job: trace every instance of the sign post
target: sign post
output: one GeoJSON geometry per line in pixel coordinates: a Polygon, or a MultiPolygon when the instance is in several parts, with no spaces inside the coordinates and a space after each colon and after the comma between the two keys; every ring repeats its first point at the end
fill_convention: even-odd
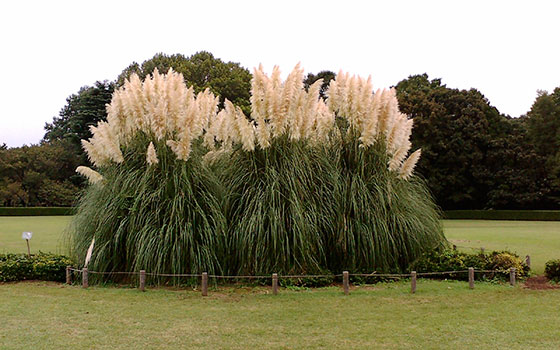
{"type": "Polygon", "coordinates": [[[28,251],[28,256],[30,259],[30,248],[29,241],[32,237],[33,233],[31,232],[23,232],[22,235],[22,239],[26,240],[28,251]]]}

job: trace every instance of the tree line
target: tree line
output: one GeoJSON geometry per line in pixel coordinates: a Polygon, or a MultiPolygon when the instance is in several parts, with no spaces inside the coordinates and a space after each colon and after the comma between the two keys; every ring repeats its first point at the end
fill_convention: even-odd
{"type": "MultiPolygon", "coordinates": [[[[422,148],[422,156],[415,173],[422,175],[437,202],[444,210],[457,209],[560,209],[560,86],[551,92],[540,91],[530,110],[520,118],[512,118],[501,113],[476,89],[465,90],[449,88],[439,79],[430,79],[426,73],[408,77],[395,85],[401,111],[415,119],[412,137],[413,149],[422,148]]],[[[182,74],[187,84],[199,92],[207,88],[221,97],[221,104],[227,98],[242,109],[246,115],[250,115],[250,98],[251,72],[235,62],[225,62],[208,52],[200,52],[191,56],[158,54],[140,64],[133,61],[114,81],[99,81],[91,86],[86,86],[67,98],[67,103],[53,120],[45,125],[45,135],[39,144],[12,148],[0,145],[0,206],[69,206],[75,204],[77,195],[86,184],[74,171],[78,165],[90,165],[79,141],[91,137],[90,128],[106,118],[105,104],[110,103],[113,91],[121,86],[133,72],[144,78],[156,68],[163,73],[170,68],[182,74]]],[[[306,87],[322,78],[325,86],[337,75],[333,72],[308,73],[306,87]]]]}

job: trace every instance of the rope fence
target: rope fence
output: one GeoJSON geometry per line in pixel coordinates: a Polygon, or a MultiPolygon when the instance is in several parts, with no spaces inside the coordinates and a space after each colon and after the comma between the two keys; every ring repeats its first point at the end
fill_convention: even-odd
{"type": "Polygon", "coordinates": [[[302,275],[280,275],[276,273],[269,275],[241,275],[237,276],[227,275],[210,275],[206,272],[199,274],[175,274],[148,272],[144,270],[137,272],[109,272],[89,271],[87,268],[77,269],[67,265],[66,272],[66,284],[72,284],[72,274],[77,273],[82,275],[82,288],[89,288],[89,275],[139,275],[139,289],[145,292],[145,286],[146,276],[159,277],[182,277],[201,278],[201,286],[202,296],[208,296],[208,278],[221,279],[272,279],[272,291],[274,295],[278,295],[278,279],[322,278],[337,278],[342,277],[343,283],[343,291],[345,295],[349,295],[350,283],[350,277],[368,277],[391,278],[411,278],[411,293],[415,293],[417,286],[417,277],[428,276],[441,276],[455,274],[468,273],[469,288],[473,290],[474,286],[475,273],[509,273],[509,282],[511,286],[515,286],[516,282],[516,269],[512,268],[506,271],[500,270],[476,270],[472,268],[465,270],[433,272],[421,272],[411,271],[411,273],[399,274],[383,274],[374,272],[369,274],[361,273],[350,273],[344,270],[342,274],[302,275]]]}

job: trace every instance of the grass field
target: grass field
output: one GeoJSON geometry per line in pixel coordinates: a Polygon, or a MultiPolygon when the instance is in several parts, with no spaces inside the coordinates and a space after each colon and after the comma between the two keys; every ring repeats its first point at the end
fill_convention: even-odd
{"type": "MultiPolygon", "coordinates": [[[[487,251],[506,249],[517,253],[523,257],[527,255],[531,255],[532,269],[537,273],[543,273],[546,261],[560,258],[560,222],[548,221],[537,222],[533,221],[501,221],[479,220],[443,220],[445,234],[449,241],[458,246],[477,248],[484,247],[487,251]]],[[[462,249],[466,251],[474,251],[471,249],[462,249]]]]}
{"type": "MultiPolygon", "coordinates": [[[[533,270],[537,273],[543,273],[545,261],[560,258],[560,222],[508,221],[460,220],[443,220],[445,235],[451,242],[459,246],[477,248],[483,247],[487,250],[497,250],[506,249],[516,252],[522,256],[529,254],[532,260],[533,270]]],[[[13,252],[26,252],[26,243],[21,238],[22,231],[30,231],[34,233],[31,243],[32,252],[40,251],[63,253],[62,232],[70,220],[69,216],[38,217],[0,217],[0,253],[13,252]]]]}
{"type": "Polygon", "coordinates": [[[27,247],[25,241],[21,238],[22,232],[27,231],[33,232],[33,236],[30,241],[31,251],[36,252],[41,251],[46,252],[63,253],[64,249],[62,239],[62,233],[66,226],[71,220],[71,216],[42,216],[20,217],[10,217],[0,216],[0,253],[27,252],[27,247]]]}
{"type": "MultiPolygon", "coordinates": [[[[282,289],[279,296],[272,296],[266,287],[246,288],[240,287],[211,290],[209,297],[203,298],[198,291],[151,289],[144,293],[127,287],[90,287],[87,291],[78,287],[46,282],[0,283],[0,349],[149,349],[381,349],[560,349],[560,290],[535,291],[503,284],[477,283],[474,290],[469,290],[465,281],[436,281],[419,279],[417,294],[411,295],[408,281],[357,287],[346,297],[338,286],[299,291],[282,289]]],[[[461,246],[491,249],[510,249],[521,254],[531,254],[535,266],[559,255],[560,222],[444,221],[446,236],[454,243],[461,246]]],[[[0,217],[0,252],[26,252],[26,247],[20,232],[27,230],[35,232],[31,242],[32,251],[61,251],[61,233],[71,217],[0,217]]]]}
{"type": "Polygon", "coordinates": [[[338,287],[330,287],[298,292],[284,290],[277,296],[272,296],[266,288],[232,288],[213,291],[205,299],[196,291],[149,290],[143,294],[135,289],[103,287],[92,287],[86,291],[77,286],[35,282],[0,285],[0,312],[2,319],[0,330],[0,348],[5,350],[16,349],[195,349],[503,349],[560,349],[560,290],[536,291],[478,282],[474,290],[469,290],[466,282],[420,280],[416,295],[409,294],[409,282],[398,282],[354,289],[349,296],[344,296],[338,287]]]}

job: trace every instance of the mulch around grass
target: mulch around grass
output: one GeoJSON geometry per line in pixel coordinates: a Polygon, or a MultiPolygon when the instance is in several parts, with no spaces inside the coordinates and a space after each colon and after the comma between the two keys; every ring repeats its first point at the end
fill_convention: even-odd
{"type": "Polygon", "coordinates": [[[525,288],[533,290],[543,290],[556,289],[560,289],[560,285],[556,284],[552,284],[545,276],[537,276],[535,277],[531,277],[527,279],[524,285],[525,288]]]}

